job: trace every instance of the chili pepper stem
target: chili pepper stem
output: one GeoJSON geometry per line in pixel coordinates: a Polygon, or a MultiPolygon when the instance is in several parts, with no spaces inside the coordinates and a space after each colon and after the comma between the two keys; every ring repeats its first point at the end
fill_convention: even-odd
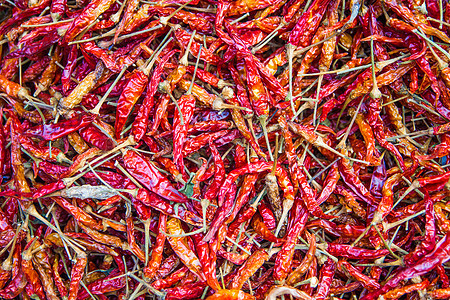
{"type": "Polygon", "coordinates": [[[439,23],[443,25],[450,26],[450,23],[446,22],[442,20],[437,19],[430,17],[426,17],[427,20],[432,21],[439,23]]]}
{"type": "Polygon", "coordinates": [[[446,63],[437,55],[432,46],[428,40],[426,40],[427,45],[431,52],[433,56],[436,60],[438,63],[439,68],[441,71],[449,66],[448,65],[447,63],[446,63]]]}
{"type": "MultiPolygon", "coordinates": [[[[73,259],[70,252],[68,248],[68,243],[60,236],[62,242],[67,255],[70,260],[72,261],[73,259]]],[[[60,229],[59,224],[55,216],[55,213],[52,209],[52,217],[55,223],[56,228],[60,229]]],[[[67,271],[67,268],[66,269],[67,271]]]]}
{"type": "Polygon", "coordinates": [[[394,228],[399,225],[408,221],[420,215],[425,213],[425,210],[421,210],[421,211],[415,214],[400,220],[392,223],[384,224],[384,230],[385,232],[390,230],[390,229],[394,228]]]}
{"type": "Polygon", "coordinates": [[[248,117],[250,118],[247,118],[247,123],[248,121],[250,131],[257,145],[259,146],[259,143],[254,130],[252,117],[248,117]]]}
{"type": "Polygon", "coordinates": [[[390,254],[394,257],[399,260],[401,260],[401,258],[394,253],[391,248],[389,244],[387,243],[379,229],[377,225],[372,226],[374,227],[378,235],[382,241],[384,245],[388,250],[390,254]]]}
{"type": "MultiPolygon", "coordinates": [[[[450,59],[450,54],[446,51],[440,46],[436,43],[430,39],[424,34],[420,31],[420,30],[417,29],[413,30],[413,32],[422,37],[427,43],[427,44],[431,45],[435,47],[443,53],[447,58],[448,59],[450,59]]],[[[429,48],[431,49],[430,45],[429,48]]],[[[439,63],[439,60],[438,61],[439,63]]]]}
{"type": "MultiPolygon", "coordinates": [[[[114,153],[128,146],[134,145],[136,143],[135,142],[132,135],[130,135],[127,140],[117,146],[111,150],[91,161],[91,165],[92,164],[96,163],[114,153]]],[[[86,174],[89,171],[83,171],[89,167],[86,165],[79,170],[77,170],[81,173],[77,175],[72,177],[62,179],[68,189],[74,182],[86,174]]],[[[118,154],[115,155],[108,158],[93,167],[95,168],[112,158],[118,155],[118,154]]]]}
{"type": "MultiPolygon", "coordinates": [[[[343,68],[336,70],[327,71],[315,73],[308,73],[308,76],[315,76],[331,74],[335,74],[340,75],[354,71],[365,69],[366,69],[372,66],[371,62],[370,64],[367,64],[351,68],[343,68]]],[[[380,70],[389,65],[409,56],[409,54],[405,54],[388,60],[380,61],[375,62],[375,66],[380,70]]]]}
{"type": "Polygon", "coordinates": [[[344,31],[342,30],[340,31],[338,31],[332,34],[326,38],[316,43],[310,45],[306,47],[294,50],[293,55],[295,57],[299,57],[304,53],[311,49],[312,48],[324,43],[329,40],[335,37],[344,31]]]}
{"type": "Polygon", "coordinates": [[[166,17],[160,17],[160,23],[166,26],[168,25],[168,21],[187,5],[193,1],[194,0],[189,0],[189,1],[185,3],[176,9],[173,13],[166,17]]]}
{"type": "Polygon", "coordinates": [[[148,74],[153,66],[154,62],[155,62],[156,58],[161,52],[168,44],[169,42],[173,40],[173,37],[169,37],[173,31],[176,26],[174,26],[170,28],[170,29],[163,39],[160,44],[151,55],[147,61],[142,67],[143,73],[148,74]]]}
{"type": "Polygon", "coordinates": [[[278,32],[285,24],[286,23],[281,22],[273,31],[262,40],[259,44],[252,48],[251,52],[254,54],[261,49],[266,45],[274,38],[275,38],[278,33],[278,32]]]}
{"type": "Polygon", "coordinates": [[[71,18],[63,20],[60,21],[47,23],[39,24],[22,24],[21,27],[26,28],[30,28],[45,27],[54,25],[59,24],[68,23],[73,21],[74,19],[75,18],[71,18]]]}
{"type": "Polygon", "coordinates": [[[100,100],[94,108],[89,112],[95,115],[98,115],[101,107],[113,89],[122,77],[128,67],[126,64],[122,69],[121,71],[115,79],[107,91],[100,100]]]}
{"type": "Polygon", "coordinates": [[[93,41],[104,38],[105,37],[114,36],[115,33],[117,29],[115,28],[105,33],[98,36],[97,36],[91,38],[80,40],[75,40],[68,43],[69,46],[75,44],[83,43],[93,41]]]}
{"type": "Polygon", "coordinates": [[[149,257],[150,238],[150,225],[151,221],[150,218],[143,221],[144,225],[145,239],[145,265],[148,265],[149,257]]]}
{"type": "Polygon", "coordinates": [[[290,43],[286,45],[286,51],[288,59],[288,65],[289,71],[288,69],[289,75],[289,93],[288,95],[291,107],[292,113],[294,116],[292,119],[293,122],[299,113],[296,110],[293,98],[293,84],[292,86],[293,78],[293,69],[293,56],[294,46],[290,43]]]}
{"type": "MultiPolygon", "coordinates": [[[[196,33],[196,30],[194,30],[190,38],[186,49],[183,55],[179,61],[180,64],[184,66],[188,66],[188,60],[189,52],[191,45],[196,33]]],[[[199,56],[200,58],[200,53],[199,56]]]]}
{"type": "Polygon", "coordinates": [[[116,147],[118,144],[116,140],[103,128],[94,122],[92,123],[91,124],[95,127],[107,137],[113,142],[116,147]]]}
{"type": "Polygon", "coordinates": [[[351,121],[344,135],[339,143],[336,147],[338,149],[342,149],[345,145],[345,143],[349,135],[351,128],[352,128],[358,114],[363,102],[365,97],[363,97],[358,106],[356,111],[349,112],[352,117],[351,121]]]}
{"type": "Polygon", "coordinates": [[[270,147],[270,141],[269,141],[267,129],[266,125],[267,117],[269,116],[263,115],[261,116],[259,116],[258,119],[261,125],[264,135],[266,142],[267,147],[270,159],[271,159],[272,162],[274,160],[271,148],[270,147]]]}
{"type": "MultiPolygon", "coordinates": [[[[317,128],[316,126],[317,112],[319,99],[319,95],[322,82],[323,78],[323,75],[320,75],[318,79],[318,83],[316,93],[316,98],[314,102],[313,120],[312,126],[316,127],[315,130],[314,129],[315,133],[317,128]]],[[[318,127],[319,123],[317,123],[317,125],[318,127]]]]}
{"type": "Polygon", "coordinates": [[[382,97],[382,95],[379,89],[378,88],[375,72],[374,52],[373,37],[371,37],[370,43],[371,55],[372,73],[373,87],[371,92],[370,93],[370,97],[373,99],[378,99],[382,97]]]}
{"type": "Polygon", "coordinates": [[[225,238],[232,243],[238,248],[240,249],[249,255],[251,255],[251,254],[248,250],[244,248],[235,241],[227,236],[225,238]]]}
{"type": "Polygon", "coordinates": [[[126,5],[127,1],[128,0],[123,0],[118,11],[110,17],[110,20],[114,22],[116,25],[120,20],[120,16],[121,16],[124,9],[126,5]]]}
{"type": "Polygon", "coordinates": [[[284,205],[283,206],[282,214],[279,221],[275,232],[275,236],[278,237],[278,235],[287,217],[290,210],[290,208],[286,207],[286,209],[284,205]]]}
{"type": "Polygon", "coordinates": [[[365,264],[355,264],[355,266],[372,267],[388,267],[399,266],[403,266],[403,264],[401,260],[397,260],[387,263],[383,263],[365,264]]]}
{"type": "Polygon", "coordinates": [[[313,288],[317,287],[319,281],[317,277],[314,276],[302,281],[301,281],[297,283],[293,286],[295,288],[302,285],[308,284],[313,288]]]}
{"type": "MultiPolygon", "coordinates": [[[[67,236],[52,224],[49,222],[39,214],[33,204],[27,209],[27,213],[32,216],[38,219],[49,227],[53,230],[58,233],[62,240],[65,240],[71,247],[76,252],[82,252],[82,250],[71,241],[69,240],[67,236]]],[[[84,250],[84,247],[80,245],[78,246],[81,246],[84,250]]]]}
{"type": "Polygon", "coordinates": [[[294,116],[293,115],[292,121],[296,121],[295,120],[301,113],[307,109],[311,109],[315,106],[316,102],[314,101],[308,101],[303,104],[302,105],[297,111],[294,116]]]}
{"type": "Polygon", "coordinates": [[[133,300],[137,298],[138,296],[138,294],[143,286],[142,282],[141,284],[140,282],[137,287],[136,287],[134,291],[131,295],[129,299],[129,300],[133,300]]]}
{"type": "Polygon", "coordinates": [[[132,273],[130,273],[130,277],[131,277],[140,283],[141,283],[146,286],[149,290],[150,291],[160,299],[164,299],[166,293],[157,290],[152,286],[146,282],[142,279],[138,277],[132,273]]]}
{"type": "Polygon", "coordinates": [[[396,203],[397,204],[401,202],[408,194],[414,190],[419,188],[421,187],[419,182],[416,180],[412,182],[412,183],[403,194],[398,200],[396,203]]]}
{"type": "Polygon", "coordinates": [[[181,126],[184,126],[184,119],[183,114],[178,102],[174,97],[170,91],[170,89],[166,89],[166,91],[169,95],[171,99],[174,103],[178,111],[180,118],[180,122],[181,126]]]}
{"type": "Polygon", "coordinates": [[[202,228],[188,233],[180,234],[169,234],[163,231],[161,231],[162,233],[168,237],[184,237],[193,235],[204,232],[204,228],[202,228]]]}
{"type": "Polygon", "coordinates": [[[275,148],[274,153],[275,151],[275,158],[274,156],[273,166],[271,172],[272,175],[274,175],[276,170],[277,163],[278,157],[279,141],[279,135],[280,134],[276,133],[275,148]]]}
{"type": "MultiPolygon", "coordinates": [[[[118,161],[116,161],[114,165],[128,178],[138,187],[140,188],[144,188],[143,187],[128,171],[120,165],[118,161]]],[[[135,190],[137,196],[137,189],[136,191],[135,190]]]]}
{"type": "Polygon", "coordinates": [[[354,246],[367,234],[373,225],[374,224],[370,223],[369,226],[367,226],[363,233],[362,232],[360,236],[358,236],[358,238],[350,245],[354,246]]]}
{"type": "Polygon", "coordinates": [[[317,145],[317,146],[321,147],[332,152],[337,155],[341,157],[349,160],[358,162],[363,163],[367,165],[371,164],[370,163],[366,161],[364,161],[357,159],[352,158],[345,155],[331,147],[326,144],[320,136],[319,135],[316,141],[317,145]]]}
{"type": "Polygon", "coordinates": [[[245,107],[238,106],[225,103],[220,97],[216,97],[214,101],[213,102],[212,107],[214,110],[231,109],[243,110],[248,112],[252,111],[251,110],[245,107]]]}
{"type": "Polygon", "coordinates": [[[33,98],[31,96],[27,95],[25,95],[25,98],[35,107],[41,118],[43,123],[43,125],[45,125],[46,119],[45,119],[44,115],[40,109],[33,100],[33,98]]]}
{"type": "Polygon", "coordinates": [[[206,219],[207,208],[209,207],[210,203],[208,199],[202,199],[200,203],[201,203],[202,210],[203,232],[206,232],[207,228],[206,219]]]}
{"type": "MultiPolygon", "coordinates": [[[[2,270],[9,271],[12,269],[12,258],[17,241],[18,234],[22,228],[27,227],[28,227],[29,215],[26,215],[26,219],[25,220],[21,225],[17,227],[14,237],[11,241],[11,249],[8,255],[8,256],[2,264],[1,267],[2,270]]],[[[0,255],[1,255],[9,248],[10,244],[8,244],[0,251],[0,255]]]]}

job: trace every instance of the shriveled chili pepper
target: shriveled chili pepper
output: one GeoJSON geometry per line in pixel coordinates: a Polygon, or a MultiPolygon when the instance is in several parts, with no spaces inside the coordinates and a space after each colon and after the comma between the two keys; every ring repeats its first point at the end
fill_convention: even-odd
{"type": "MultiPolygon", "coordinates": [[[[96,281],[88,285],[87,284],[87,288],[92,294],[97,295],[105,294],[105,293],[117,291],[121,289],[125,286],[125,278],[117,276],[120,275],[120,271],[118,269],[114,269],[109,275],[102,279],[96,281]]],[[[78,299],[85,299],[89,298],[89,293],[83,289],[78,295],[78,299]]]]}
{"type": "Polygon", "coordinates": [[[124,154],[124,160],[125,166],[130,173],[139,181],[146,186],[146,187],[162,197],[168,200],[178,202],[186,202],[187,198],[172,186],[168,179],[164,177],[152,163],[139,154],[133,151],[126,151],[124,154]]]}
{"type": "Polygon", "coordinates": [[[214,262],[210,261],[211,257],[209,244],[203,241],[204,234],[199,233],[193,236],[194,240],[196,244],[196,251],[198,255],[200,261],[202,265],[202,269],[205,276],[208,284],[213,290],[217,291],[221,289],[221,287],[219,283],[214,268],[213,270],[214,262]]]}
{"type": "Polygon", "coordinates": [[[40,281],[39,276],[35,269],[34,268],[32,263],[31,246],[29,247],[27,251],[22,254],[22,266],[21,270],[22,270],[28,282],[31,284],[33,293],[34,293],[41,299],[46,299],[43,289],[42,285],[40,281]]]}
{"type": "Polygon", "coordinates": [[[280,240],[269,230],[259,214],[256,214],[252,219],[252,226],[256,233],[257,233],[263,238],[269,241],[276,243],[280,242],[280,240]]]}
{"type": "Polygon", "coordinates": [[[164,245],[166,238],[165,234],[166,230],[167,216],[160,212],[159,221],[157,239],[155,247],[153,249],[151,257],[147,265],[144,269],[144,273],[146,277],[150,279],[154,277],[161,263],[163,250],[164,250],[164,245]]]}
{"type": "Polygon", "coordinates": [[[53,123],[37,126],[26,131],[25,134],[32,137],[37,137],[45,140],[49,140],[53,141],[64,136],[76,131],[90,124],[94,120],[93,116],[87,115],[81,115],[81,116],[57,123],[57,124],[53,123]]]}
{"type": "Polygon", "coordinates": [[[327,249],[328,252],[333,255],[346,257],[351,259],[355,258],[360,259],[374,259],[382,257],[388,255],[389,251],[386,249],[375,250],[363,249],[346,245],[339,244],[329,243],[327,249]]]}
{"type": "MultiPolygon", "coordinates": [[[[413,292],[419,290],[425,290],[430,283],[426,278],[425,280],[419,283],[417,283],[398,288],[391,290],[385,294],[383,295],[384,299],[396,299],[400,297],[405,294],[413,292]]],[[[434,299],[438,299],[440,298],[436,298],[434,299]]]]}
{"type": "Polygon", "coordinates": [[[283,245],[282,249],[277,255],[274,273],[274,278],[277,280],[283,280],[287,277],[289,268],[291,267],[292,259],[298,237],[304,229],[307,219],[309,215],[307,209],[303,206],[301,204],[297,204],[295,211],[295,222],[293,221],[290,225],[291,228],[287,231],[286,241],[283,245]]]}
{"type": "Polygon", "coordinates": [[[241,266],[241,267],[237,272],[231,283],[229,288],[232,289],[240,290],[245,282],[260,268],[269,257],[265,250],[257,250],[249,257],[245,264],[241,266]]]}
{"type": "Polygon", "coordinates": [[[183,95],[179,100],[179,105],[182,116],[181,117],[179,113],[174,115],[174,152],[174,160],[180,172],[185,173],[182,152],[183,146],[185,142],[189,124],[193,115],[193,111],[195,107],[195,98],[190,94],[188,95],[183,95]]]}
{"type": "MultiPolygon", "coordinates": [[[[152,107],[151,102],[154,95],[156,91],[160,78],[162,72],[165,64],[169,59],[173,55],[178,51],[173,50],[168,53],[162,57],[160,63],[157,67],[153,73],[147,89],[147,93],[143,103],[139,111],[136,119],[133,123],[133,127],[132,129],[133,135],[138,142],[145,133],[148,122],[149,111],[152,107]]],[[[132,86],[131,88],[131,92],[134,92],[132,86]]],[[[125,98],[128,102],[130,100],[125,98]]],[[[138,99],[134,99],[134,103],[135,101],[138,99]]],[[[116,127],[116,131],[118,130],[116,127]]]]}
{"type": "Polygon", "coordinates": [[[103,63],[99,62],[96,67],[96,69],[87,75],[68,96],[63,98],[59,101],[58,106],[62,111],[64,113],[72,109],[82,101],[83,96],[90,92],[97,82],[101,77],[104,71],[103,63]]]}
{"type": "Polygon", "coordinates": [[[113,2],[111,1],[93,1],[95,2],[90,2],[88,6],[73,20],[69,28],[66,32],[64,36],[63,43],[67,43],[70,42],[88,26],[111,6],[113,2]]]}
{"type": "Polygon", "coordinates": [[[205,299],[210,300],[250,300],[255,299],[255,297],[240,290],[224,289],[223,289],[205,299]]]}
{"type": "Polygon", "coordinates": [[[331,285],[332,282],[331,282],[335,272],[336,266],[336,264],[330,259],[328,259],[322,267],[319,274],[319,285],[316,292],[314,296],[315,299],[324,299],[328,296],[331,285]]]}
{"type": "Polygon", "coordinates": [[[177,219],[172,218],[167,221],[167,228],[169,236],[167,238],[173,249],[177,254],[186,266],[199,278],[203,281],[205,280],[204,274],[201,268],[201,264],[199,260],[193,251],[186,245],[184,240],[182,236],[183,232],[181,228],[180,223],[177,219]]]}
{"type": "Polygon", "coordinates": [[[316,250],[316,239],[314,234],[308,234],[307,236],[308,238],[309,248],[306,254],[301,263],[297,266],[293,272],[291,272],[286,280],[287,283],[292,286],[293,285],[300,281],[301,277],[306,273],[309,267],[313,260],[316,250]]]}
{"type": "Polygon", "coordinates": [[[363,274],[356,268],[346,261],[339,261],[338,264],[339,269],[343,271],[344,272],[348,273],[348,275],[352,277],[356,280],[362,283],[367,289],[372,290],[379,290],[380,288],[380,284],[375,280],[363,274]]]}

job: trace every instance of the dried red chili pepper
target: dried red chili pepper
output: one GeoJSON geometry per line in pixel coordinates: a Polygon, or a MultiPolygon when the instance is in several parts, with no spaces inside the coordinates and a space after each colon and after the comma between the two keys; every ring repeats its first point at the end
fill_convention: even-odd
{"type": "Polygon", "coordinates": [[[162,254],[164,249],[164,245],[166,238],[165,234],[166,230],[167,216],[160,212],[159,221],[157,239],[156,244],[152,252],[151,258],[144,269],[144,273],[147,278],[150,279],[154,277],[157,271],[160,266],[162,259],[162,254]]]}
{"type": "Polygon", "coordinates": [[[172,186],[168,179],[161,174],[155,166],[141,155],[133,151],[126,151],[123,158],[125,166],[130,173],[140,182],[145,185],[148,189],[168,200],[182,203],[187,201],[187,198],[172,186]]]}

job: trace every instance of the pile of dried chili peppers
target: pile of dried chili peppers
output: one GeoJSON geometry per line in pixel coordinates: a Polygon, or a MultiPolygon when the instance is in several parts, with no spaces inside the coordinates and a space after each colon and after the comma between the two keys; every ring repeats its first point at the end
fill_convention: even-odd
{"type": "Polygon", "coordinates": [[[450,3],[445,0],[232,0],[159,0],[0,0],[0,173],[0,299],[241,299],[366,300],[409,299],[450,299],[450,180],[450,3]]]}

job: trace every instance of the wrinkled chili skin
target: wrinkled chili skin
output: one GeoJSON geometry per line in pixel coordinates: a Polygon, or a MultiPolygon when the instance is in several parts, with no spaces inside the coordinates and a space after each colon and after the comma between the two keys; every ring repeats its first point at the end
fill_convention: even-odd
{"type": "Polygon", "coordinates": [[[387,255],[390,252],[386,249],[374,250],[370,250],[361,248],[353,247],[349,245],[329,243],[327,249],[330,254],[337,256],[342,256],[351,259],[376,259],[387,255]]]}
{"type": "Polygon", "coordinates": [[[291,224],[292,228],[288,229],[287,233],[286,241],[282,248],[282,250],[277,254],[275,270],[274,271],[274,278],[277,280],[283,280],[287,277],[288,273],[288,269],[290,268],[292,261],[292,257],[295,249],[295,245],[298,237],[304,229],[309,215],[307,209],[303,206],[297,203],[297,207],[295,207],[295,219],[291,224]]]}
{"type": "Polygon", "coordinates": [[[78,299],[147,298],[146,293],[166,299],[290,299],[327,300],[333,298],[383,299],[450,298],[450,282],[445,270],[450,254],[450,204],[446,203],[450,187],[450,71],[445,44],[449,44],[450,4],[432,0],[366,2],[331,0],[239,0],[204,3],[197,0],[146,2],[137,1],[87,0],[19,0],[2,2],[0,28],[0,173],[3,183],[0,189],[0,298],[78,299]]]}
{"type": "Polygon", "coordinates": [[[166,299],[170,300],[181,299],[181,298],[188,299],[194,299],[202,295],[203,291],[205,287],[204,283],[198,282],[196,283],[192,283],[184,285],[186,286],[167,289],[166,290],[167,294],[166,295],[166,299]]]}
{"type": "Polygon", "coordinates": [[[329,292],[334,274],[336,269],[336,263],[335,263],[330,259],[328,259],[322,267],[319,274],[319,285],[316,292],[314,296],[315,299],[326,299],[326,298],[329,293],[329,292]]]}
{"type": "Polygon", "coordinates": [[[133,151],[127,151],[124,156],[125,166],[130,173],[139,181],[143,184],[150,190],[151,190],[162,197],[168,200],[182,203],[187,201],[187,198],[172,186],[168,179],[163,176],[149,161],[139,154],[133,151]]]}
{"type": "Polygon", "coordinates": [[[183,120],[184,124],[181,124],[181,117],[179,113],[174,115],[174,125],[173,123],[174,132],[173,136],[174,142],[174,148],[173,152],[175,164],[177,165],[179,171],[183,173],[185,172],[184,167],[182,151],[185,140],[186,140],[188,129],[189,124],[192,118],[195,106],[195,98],[191,95],[183,95],[179,101],[179,105],[183,120]]]}
{"type": "MultiPolygon", "coordinates": [[[[125,286],[125,280],[123,277],[117,278],[122,272],[118,269],[114,269],[109,275],[102,279],[100,279],[88,285],[87,287],[92,294],[97,295],[105,294],[105,293],[117,291],[125,286]]],[[[78,299],[84,300],[90,297],[88,292],[83,288],[78,295],[78,299]]]]}
{"type": "Polygon", "coordinates": [[[289,36],[289,44],[296,46],[306,47],[311,39],[313,34],[316,30],[321,20],[330,1],[328,0],[315,0],[308,9],[302,16],[295,26],[291,32],[289,36]]]}
{"type": "MultiPolygon", "coordinates": [[[[158,85],[165,65],[168,61],[178,50],[174,49],[165,54],[161,59],[160,62],[154,71],[147,87],[147,92],[143,102],[133,123],[132,130],[132,134],[135,140],[137,141],[141,140],[145,133],[148,125],[148,121],[150,112],[153,106],[153,98],[157,90],[158,85]]],[[[154,127],[160,123],[157,123],[155,117],[154,123],[154,127]]],[[[163,112],[159,112],[159,118],[162,118],[161,113],[163,112]]],[[[166,101],[169,101],[168,95],[166,95],[166,101]]],[[[166,105],[169,103],[165,101],[166,105]]]]}
{"type": "Polygon", "coordinates": [[[90,115],[82,115],[82,116],[74,118],[69,119],[56,124],[52,123],[31,128],[25,132],[26,135],[40,138],[44,140],[48,140],[53,141],[85,127],[94,121],[94,117],[90,115]]]}
{"type": "Polygon", "coordinates": [[[90,2],[82,12],[72,22],[69,28],[66,32],[62,41],[62,43],[67,43],[71,41],[83,30],[101,14],[107,10],[111,5],[114,1],[103,1],[97,0],[99,1],[94,1],[90,2]]]}
{"type": "Polygon", "coordinates": [[[124,88],[118,102],[116,114],[115,130],[116,138],[120,138],[123,129],[130,113],[134,105],[137,101],[144,90],[146,85],[148,81],[148,77],[145,73],[140,70],[136,70],[133,74],[124,88]]]}
{"type": "Polygon", "coordinates": [[[41,13],[44,8],[48,7],[49,3],[50,5],[50,0],[40,1],[39,5],[25,9],[19,13],[15,14],[15,16],[11,18],[10,18],[0,26],[0,35],[4,35],[4,34],[9,27],[31,16],[41,13]]]}
{"type": "Polygon", "coordinates": [[[380,289],[367,295],[363,298],[364,300],[375,299],[381,294],[386,293],[390,289],[394,288],[400,281],[417,276],[420,276],[428,272],[433,269],[436,265],[444,263],[450,259],[449,253],[450,249],[450,235],[448,232],[437,244],[435,249],[431,252],[418,261],[415,262],[412,266],[405,268],[401,270],[380,289]]]}
{"type": "Polygon", "coordinates": [[[166,232],[166,227],[167,217],[165,214],[161,213],[159,218],[158,233],[157,237],[156,244],[153,249],[151,257],[147,265],[144,269],[144,273],[147,278],[150,279],[154,277],[157,271],[161,264],[163,251],[164,249],[164,245],[166,238],[164,232],[166,232]]]}

